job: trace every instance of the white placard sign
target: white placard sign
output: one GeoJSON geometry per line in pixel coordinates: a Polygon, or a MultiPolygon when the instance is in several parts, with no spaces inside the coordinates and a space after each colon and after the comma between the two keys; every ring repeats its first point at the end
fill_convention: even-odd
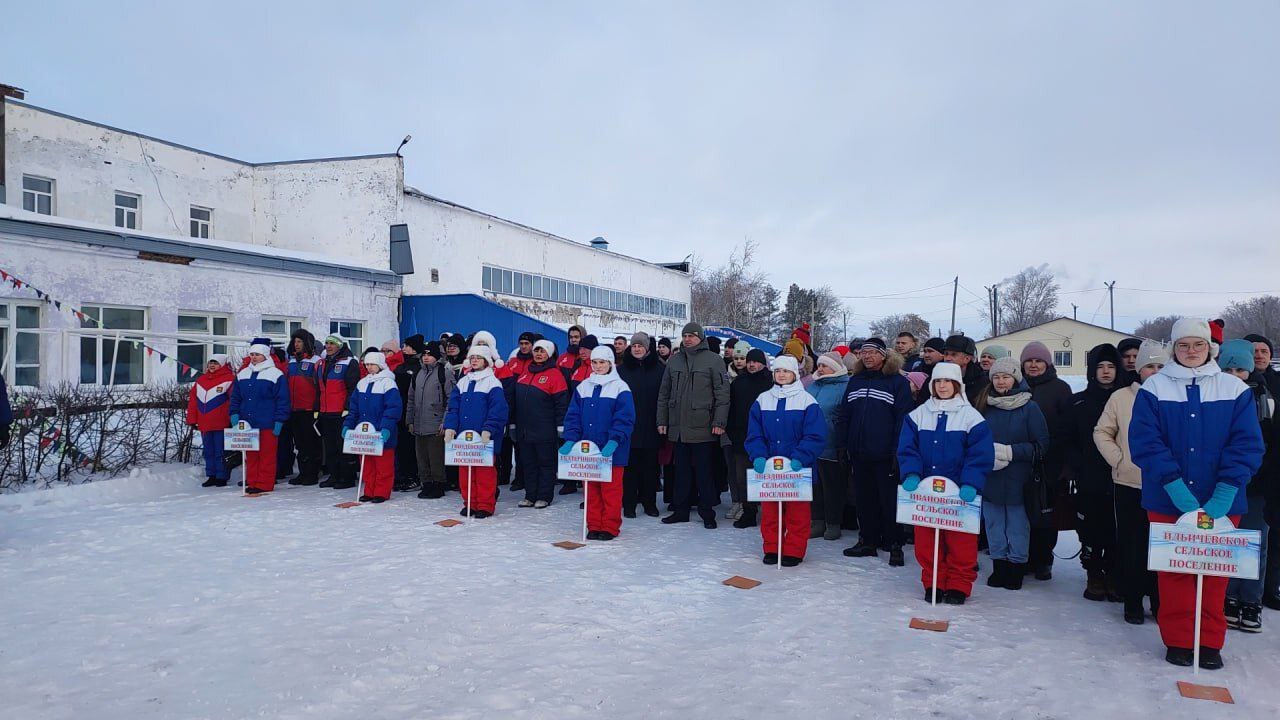
{"type": "Polygon", "coordinates": [[[978,535],[981,529],[981,500],[977,498],[970,502],[965,502],[959,495],[959,486],[951,480],[941,476],[931,476],[923,479],[914,491],[909,492],[900,484],[897,489],[897,500],[896,519],[899,523],[978,535]]]}
{"type": "Polygon", "coordinates": [[[1236,529],[1227,517],[1213,519],[1201,510],[1185,513],[1176,523],[1151,523],[1149,533],[1149,554],[1148,569],[1154,571],[1238,578],[1257,580],[1260,573],[1261,531],[1236,529]]]}
{"type": "Polygon", "coordinates": [[[235,427],[224,430],[224,450],[238,452],[258,451],[260,447],[260,434],[258,430],[252,428],[247,421],[240,420],[235,427]]]}
{"type": "Polygon", "coordinates": [[[485,442],[480,432],[472,430],[462,430],[453,440],[445,442],[445,464],[449,466],[494,466],[494,444],[492,440],[485,442]]]}
{"type": "Polygon", "coordinates": [[[775,456],[766,460],[766,471],[758,474],[753,467],[747,469],[747,500],[751,502],[768,502],[813,501],[812,468],[792,469],[790,458],[775,456]]]}
{"type": "Polygon", "coordinates": [[[557,478],[563,480],[586,482],[612,482],[612,459],[601,455],[600,450],[594,443],[588,440],[575,442],[573,452],[567,455],[558,455],[557,478]]]}
{"type": "Polygon", "coordinates": [[[358,423],[356,427],[347,432],[343,444],[343,452],[347,454],[360,455],[381,455],[383,451],[383,441],[380,433],[373,424],[366,421],[358,423]]]}

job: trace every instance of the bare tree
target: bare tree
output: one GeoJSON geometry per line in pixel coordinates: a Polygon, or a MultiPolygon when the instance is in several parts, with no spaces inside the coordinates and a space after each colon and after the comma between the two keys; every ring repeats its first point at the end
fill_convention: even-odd
{"type": "Polygon", "coordinates": [[[1162,342],[1167,342],[1171,341],[1172,326],[1182,316],[1174,315],[1166,315],[1142,321],[1135,329],[1133,334],[1137,337],[1155,340],[1162,342]]]}
{"type": "MultiPolygon", "coordinates": [[[[999,283],[999,318],[998,329],[1000,334],[1011,333],[1050,321],[1058,317],[1057,308],[1059,303],[1058,294],[1060,287],[1046,263],[1036,267],[1027,267],[1012,277],[1006,278],[999,283]]],[[[985,307],[980,314],[990,325],[990,313],[985,307]]]]}
{"type": "Polygon", "coordinates": [[[816,351],[820,352],[833,346],[840,338],[841,325],[836,322],[844,308],[843,302],[828,285],[812,289],[805,289],[793,283],[789,287],[785,305],[781,315],[781,331],[778,335],[780,341],[785,341],[794,329],[805,323],[811,323],[811,347],[816,351]]]}
{"type": "Polygon", "coordinates": [[[1224,335],[1228,338],[1239,338],[1249,334],[1260,334],[1270,339],[1276,338],[1273,333],[1280,332],[1280,297],[1266,295],[1243,301],[1230,303],[1221,314],[1225,324],[1224,335]]]}
{"type": "Polygon", "coordinates": [[[869,327],[870,335],[882,338],[891,345],[893,341],[899,333],[905,331],[913,333],[916,337],[922,340],[931,337],[931,329],[928,322],[915,313],[889,315],[871,323],[869,327]]]}
{"type": "Polygon", "coordinates": [[[764,272],[756,268],[755,259],[758,244],[748,239],[740,248],[734,247],[725,265],[715,268],[707,268],[697,257],[692,272],[691,291],[693,319],[705,325],[725,325],[762,337],[771,337],[777,328],[779,292],[770,285],[764,272]]]}

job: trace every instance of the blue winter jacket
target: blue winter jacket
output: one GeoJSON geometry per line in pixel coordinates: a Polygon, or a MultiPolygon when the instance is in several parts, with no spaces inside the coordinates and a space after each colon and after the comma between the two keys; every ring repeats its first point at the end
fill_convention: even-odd
{"type": "Polygon", "coordinates": [[[1038,405],[1030,397],[1030,391],[1025,384],[1020,383],[1010,392],[1009,397],[1026,396],[1025,404],[1011,409],[1003,409],[989,402],[983,414],[994,443],[1009,445],[1012,451],[1012,461],[1003,469],[993,470],[986,479],[982,494],[985,502],[1003,505],[1022,505],[1024,501],[1024,485],[1033,478],[1035,457],[1038,451],[1042,459],[1050,444],[1050,436],[1047,423],[1038,405]]]}
{"type": "MultiPolygon", "coordinates": [[[[844,397],[837,409],[833,424],[835,448],[846,449],[851,458],[885,459],[893,456],[903,419],[914,405],[909,382],[899,372],[902,358],[893,352],[880,371],[859,370],[849,378],[844,397]]],[[[855,368],[862,368],[859,360],[855,368]]]]}
{"type": "Polygon", "coordinates": [[[807,390],[815,399],[823,415],[826,425],[826,443],[820,457],[826,460],[834,460],[838,459],[836,443],[836,435],[834,431],[835,417],[837,409],[843,400],[850,376],[847,374],[818,377],[808,386],[807,390]]]}
{"type": "Polygon", "coordinates": [[[457,432],[468,430],[479,432],[488,431],[493,442],[495,458],[499,456],[504,432],[508,421],[508,407],[502,382],[495,377],[490,368],[478,372],[474,371],[462,376],[452,390],[443,424],[445,429],[457,432]]]}
{"type": "Polygon", "coordinates": [[[797,381],[785,387],[776,385],[759,396],[750,410],[745,448],[748,456],[751,460],[780,456],[799,461],[804,467],[811,467],[821,454],[826,442],[827,426],[821,410],[816,401],[797,381]]]}
{"type": "Polygon", "coordinates": [[[1227,515],[1244,514],[1248,509],[1245,487],[1261,465],[1264,446],[1253,393],[1244,382],[1224,372],[1212,361],[1204,366],[1192,369],[1172,362],[1144,382],[1137,395],[1129,428],[1129,440],[1132,460],[1142,471],[1142,500],[1144,509],[1170,515],[1182,515],[1166,492],[1165,485],[1181,478],[1203,507],[1220,481],[1239,488],[1227,515]]]}
{"type": "Polygon", "coordinates": [[[935,475],[943,476],[962,486],[969,485],[981,493],[994,464],[994,447],[990,429],[980,413],[960,397],[942,401],[931,398],[905,417],[899,439],[897,454],[901,478],[914,474],[922,479],[935,475]]]}
{"type": "Polygon", "coordinates": [[[616,467],[624,467],[628,464],[631,439],[635,423],[635,410],[632,395],[628,385],[613,372],[603,378],[612,378],[602,383],[594,382],[594,375],[579,384],[572,395],[564,422],[564,437],[565,442],[589,440],[602,448],[609,441],[617,442],[617,446],[612,456],[612,464],[616,467]]]}
{"type": "Polygon", "coordinates": [[[397,426],[403,412],[403,404],[394,375],[390,370],[383,370],[375,374],[364,377],[357,384],[356,389],[348,402],[348,413],[344,422],[345,428],[354,429],[360,422],[369,422],[379,431],[390,430],[390,438],[383,444],[384,449],[392,449],[396,447],[397,437],[397,426]]]}
{"type": "Polygon", "coordinates": [[[271,430],[277,422],[284,423],[290,418],[290,398],[287,378],[269,358],[261,363],[247,366],[238,372],[236,381],[232,386],[230,414],[239,416],[240,420],[247,421],[251,428],[271,430]]]}

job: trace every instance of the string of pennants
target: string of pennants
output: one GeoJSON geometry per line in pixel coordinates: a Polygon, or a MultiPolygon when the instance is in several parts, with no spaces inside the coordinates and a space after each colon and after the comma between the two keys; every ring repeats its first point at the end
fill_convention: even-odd
{"type": "Polygon", "coordinates": [[[94,464],[93,457],[77,448],[74,444],[62,437],[62,431],[46,417],[37,417],[37,423],[19,432],[19,440],[31,433],[38,433],[39,448],[50,448],[55,452],[69,458],[76,468],[83,468],[94,464]]]}
{"type": "MultiPolygon", "coordinates": [[[[21,279],[4,269],[0,269],[0,282],[8,283],[16,289],[26,288],[34,292],[39,299],[51,304],[60,312],[68,312],[84,323],[90,323],[103,330],[100,320],[96,319],[67,303],[58,300],[28,282],[21,279]]],[[[200,370],[181,361],[171,354],[162,351],[140,340],[121,338],[121,343],[128,343],[136,348],[140,347],[145,351],[148,357],[157,356],[162,363],[173,361],[181,370],[183,377],[194,379],[200,374],[200,370]]]]}

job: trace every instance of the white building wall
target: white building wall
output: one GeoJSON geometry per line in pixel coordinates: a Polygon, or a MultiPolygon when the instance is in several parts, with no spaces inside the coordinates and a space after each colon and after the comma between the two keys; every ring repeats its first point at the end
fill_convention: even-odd
{"type": "Polygon", "coordinates": [[[687,274],[575,242],[477,212],[410,194],[405,197],[404,220],[409,224],[416,274],[405,277],[404,294],[477,293],[557,326],[584,324],[589,332],[617,334],[638,330],[667,335],[677,334],[688,319],[619,312],[481,291],[482,266],[487,265],[543,275],[690,305],[690,280],[687,274]],[[438,269],[438,282],[431,282],[431,269],[438,269]]]}
{"type": "MultiPolygon", "coordinates": [[[[96,303],[148,308],[148,330],[157,333],[176,333],[178,311],[199,311],[230,315],[229,335],[247,339],[261,334],[262,315],[305,318],[305,327],[321,339],[328,333],[330,320],[365,321],[365,344],[377,345],[398,335],[398,288],[393,285],[315,276],[197,260],[187,266],[140,260],[132,252],[0,234],[0,255],[7,269],[60,301],[75,308],[96,303]]],[[[42,382],[78,381],[79,336],[45,333],[41,348],[42,382]]],[[[79,321],[70,313],[46,304],[42,309],[41,326],[52,330],[79,328],[79,321]]],[[[162,367],[158,358],[149,359],[147,381],[168,381],[176,377],[172,363],[162,367]]],[[[6,284],[0,288],[0,297],[34,302],[35,294],[26,289],[17,290],[6,284]]],[[[175,354],[177,340],[156,338],[147,343],[168,354],[175,354]]]]}

